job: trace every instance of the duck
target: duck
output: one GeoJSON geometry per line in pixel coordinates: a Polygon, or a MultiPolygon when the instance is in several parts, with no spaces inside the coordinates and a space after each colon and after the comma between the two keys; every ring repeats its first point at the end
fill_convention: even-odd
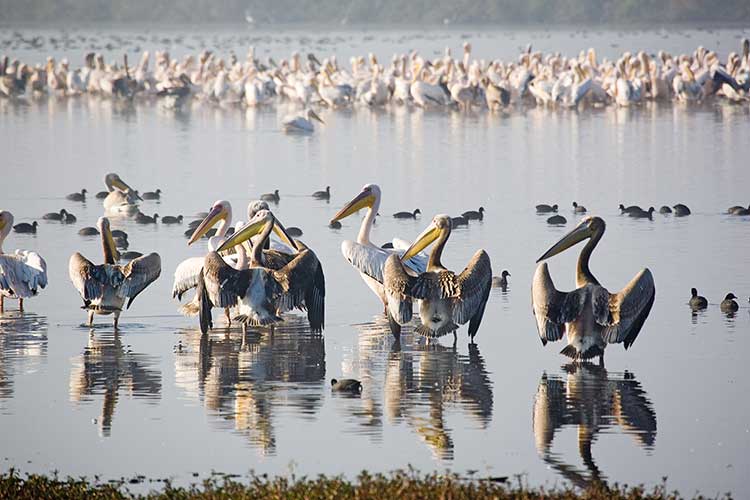
{"type": "Polygon", "coordinates": [[[584,214],[587,213],[587,209],[583,206],[574,201],[572,204],[574,213],[580,214],[584,214]]]}
{"type": "Polygon", "coordinates": [[[661,214],[670,214],[673,212],[671,208],[669,206],[663,205],[665,206],[660,207],[659,212],[661,214]]]}
{"type": "Polygon", "coordinates": [[[558,205],[556,204],[549,206],[551,205],[543,204],[540,204],[536,205],[536,212],[539,213],[546,213],[557,212],[558,210],[558,205]]]}
{"type": "Polygon", "coordinates": [[[124,231],[116,229],[112,230],[111,229],[111,233],[113,237],[113,238],[117,238],[128,239],[128,234],[124,231]]]}
{"type": "Polygon", "coordinates": [[[416,216],[421,214],[421,210],[418,208],[413,211],[414,212],[403,211],[397,212],[393,214],[393,217],[397,219],[416,219],[416,216]]]}
{"type": "Polygon", "coordinates": [[[622,204],[620,204],[619,207],[621,214],[629,214],[635,212],[641,212],[644,210],[639,206],[635,205],[626,207],[622,204]]]}
{"type": "Polygon", "coordinates": [[[731,215],[740,216],[745,216],[750,215],[750,205],[746,208],[741,206],[733,206],[728,209],[727,213],[731,215]]]}
{"type": "Polygon", "coordinates": [[[18,233],[29,234],[36,234],[37,232],[38,222],[35,221],[30,224],[28,223],[20,223],[13,226],[13,230],[18,233]]]}
{"type": "Polygon", "coordinates": [[[158,214],[154,214],[154,216],[152,217],[146,215],[141,212],[139,212],[136,216],[135,221],[136,223],[143,224],[155,224],[159,218],[158,214]]]}
{"type": "Polygon", "coordinates": [[[311,196],[316,199],[330,200],[330,186],[326,186],[325,190],[318,191],[314,192],[311,196]]]}
{"type": "Polygon", "coordinates": [[[689,303],[690,307],[694,310],[699,310],[706,309],[708,305],[708,302],[706,298],[698,295],[698,292],[696,288],[691,288],[691,297],[689,303]]]}
{"type": "Polygon", "coordinates": [[[690,215],[691,213],[690,209],[685,205],[680,203],[673,206],[674,211],[674,215],[678,217],[681,217],[690,215]]]}
{"type": "Polygon", "coordinates": [[[342,226],[341,222],[337,221],[331,221],[328,226],[331,229],[341,229],[342,227],[342,226]]]}
{"type": "Polygon", "coordinates": [[[547,223],[551,225],[563,225],[567,223],[567,219],[564,216],[560,215],[556,215],[552,216],[547,219],[547,223]]]}
{"type": "Polygon", "coordinates": [[[161,218],[162,224],[181,224],[183,220],[183,216],[181,215],[177,215],[179,216],[165,216],[161,218]]]}
{"type": "Polygon", "coordinates": [[[628,212],[628,215],[633,218],[645,218],[652,219],[652,215],[655,210],[654,207],[650,207],[648,211],[643,210],[635,211],[628,212]]]}
{"type": "Polygon", "coordinates": [[[454,228],[462,226],[468,226],[468,220],[462,216],[458,216],[456,217],[451,217],[452,225],[453,229],[454,228]]]}
{"type": "Polygon", "coordinates": [[[467,220],[483,220],[483,215],[485,211],[484,207],[478,207],[480,208],[476,211],[467,211],[462,213],[461,215],[467,220]]]}
{"type": "Polygon", "coordinates": [[[143,193],[142,198],[145,200],[159,200],[162,192],[161,189],[156,189],[155,191],[143,193]]]}
{"type": "Polygon", "coordinates": [[[330,380],[331,382],[332,391],[339,392],[343,392],[362,393],[362,386],[361,382],[355,379],[346,379],[338,380],[334,378],[330,380]]]}
{"type": "Polygon", "coordinates": [[[62,209],[58,212],[53,212],[44,214],[42,218],[44,220],[59,221],[63,221],[67,212],[65,209],[62,209]]]}
{"type": "Polygon", "coordinates": [[[507,277],[512,276],[507,270],[503,270],[500,276],[493,276],[492,281],[492,288],[500,288],[504,291],[507,289],[508,283],[507,277]]]}
{"type": "Polygon", "coordinates": [[[85,202],[86,200],[86,195],[88,191],[85,189],[83,189],[79,192],[68,194],[66,197],[67,200],[79,202],[85,202]]]}
{"type": "Polygon", "coordinates": [[[72,224],[76,222],[77,222],[77,220],[76,216],[66,211],[63,218],[62,217],[62,222],[65,224],[72,224]]]}
{"type": "Polygon", "coordinates": [[[103,200],[106,199],[109,194],[109,192],[107,191],[100,191],[96,193],[95,198],[99,200],[103,200]]]}
{"type": "Polygon", "coordinates": [[[279,191],[278,189],[275,189],[273,193],[267,193],[263,194],[260,196],[260,200],[265,201],[269,201],[277,204],[280,200],[279,191]]]}
{"type": "Polygon", "coordinates": [[[302,236],[303,232],[300,228],[292,226],[287,228],[286,228],[288,235],[294,238],[298,238],[302,236]]]}
{"type": "Polygon", "coordinates": [[[100,234],[97,228],[93,227],[84,227],[84,228],[79,229],[78,234],[82,236],[97,236],[100,234]]]}
{"type": "Polygon", "coordinates": [[[737,297],[731,292],[726,295],[724,300],[721,302],[720,307],[721,311],[725,313],[731,313],[735,312],[739,309],[739,305],[735,300],[737,297]]]}

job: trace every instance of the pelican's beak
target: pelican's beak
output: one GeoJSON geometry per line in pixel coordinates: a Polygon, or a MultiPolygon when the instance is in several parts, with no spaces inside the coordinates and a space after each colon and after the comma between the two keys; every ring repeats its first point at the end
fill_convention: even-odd
{"type": "Polygon", "coordinates": [[[441,230],[432,222],[416,239],[406,251],[401,258],[402,263],[417,254],[437,239],[441,235],[441,230]]]}
{"type": "Polygon", "coordinates": [[[335,222],[343,219],[366,207],[372,207],[375,201],[375,195],[368,191],[362,191],[343,208],[338,212],[330,222],[335,222]]]}
{"type": "Polygon", "coordinates": [[[222,244],[216,251],[219,252],[226,250],[251,239],[254,236],[261,233],[268,224],[273,224],[273,218],[265,217],[256,217],[226,240],[222,244]]]}
{"type": "Polygon", "coordinates": [[[292,247],[295,251],[299,251],[299,247],[295,240],[290,236],[282,223],[274,216],[274,225],[273,230],[277,235],[280,239],[292,247]]]}
{"type": "Polygon", "coordinates": [[[6,221],[4,219],[0,219],[0,231],[2,231],[5,227],[6,225],[6,221]]]}
{"type": "Polygon", "coordinates": [[[584,221],[563,237],[541,256],[536,262],[538,263],[562,252],[580,242],[592,236],[592,232],[588,224],[588,221],[584,221]]]}
{"type": "Polygon", "coordinates": [[[196,228],[187,244],[190,245],[196,242],[221,220],[226,220],[227,216],[226,209],[219,203],[218,205],[214,206],[198,227],[196,228]]]}
{"type": "Polygon", "coordinates": [[[106,231],[105,240],[112,254],[115,261],[116,262],[120,260],[120,255],[115,243],[110,229],[106,231]]]}
{"type": "Polygon", "coordinates": [[[322,124],[326,124],[325,123],[319,116],[316,112],[311,110],[311,114],[310,112],[311,117],[318,121],[322,124]]]}
{"type": "Polygon", "coordinates": [[[128,192],[129,191],[134,192],[134,190],[127,184],[118,177],[112,181],[112,185],[118,189],[124,192],[128,192]]]}

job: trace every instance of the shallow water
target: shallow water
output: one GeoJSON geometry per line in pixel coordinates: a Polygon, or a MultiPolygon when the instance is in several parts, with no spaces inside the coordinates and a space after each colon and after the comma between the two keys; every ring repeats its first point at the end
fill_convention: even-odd
{"type": "MultiPolygon", "coordinates": [[[[750,436],[746,358],[749,351],[750,220],[722,215],[727,206],[748,203],[748,107],[719,103],[690,107],[648,104],[638,108],[555,112],[533,109],[502,114],[434,112],[395,107],[384,110],[321,111],[325,124],[309,137],[279,133],[279,120],[289,109],[238,110],[196,105],[175,114],[148,102],[131,105],[86,97],[0,104],[4,206],[23,222],[64,207],[79,217],[73,227],[43,221],[36,236],[10,234],[4,249],[37,249],[47,260],[51,284],[20,315],[13,301],[0,320],[0,455],[4,468],[113,478],[141,474],[189,483],[214,471],[353,475],[363,469],[382,472],[402,467],[498,475],[524,474],[530,484],[583,483],[595,478],[624,483],[668,484],[685,492],[747,494],[750,436]],[[114,336],[109,317],[98,317],[92,333],[67,274],[67,260],[74,250],[99,260],[99,239],[77,236],[78,228],[94,224],[103,207],[93,199],[83,205],[64,200],[65,194],[85,188],[95,193],[111,170],[142,191],[162,188],[163,200],[142,204],[144,213],[193,215],[221,197],[233,201],[236,219],[259,193],[279,188],[282,202],[273,210],[285,224],[299,226],[324,265],[328,292],[325,335],[312,335],[294,315],[273,334],[225,332],[221,317],[212,335],[201,339],[196,320],[180,316],[170,295],[172,271],[182,259],[206,252],[202,242],[187,248],[182,226],[140,226],[127,219],[113,219],[113,227],[128,230],[132,250],[160,252],[164,273],[122,316],[120,334],[114,336]],[[398,344],[390,337],[379,303],[339,253],[340,241],[355,238],[359,218],[348,218],[339,232],[326,228],[328,219],[367,182],[378,182],[385,193],[373,239],[414,238],[437,212],[458,213],[484,205],[487,219],[454,231],[445,254],[446,265],[460,270],[478,247],[489,251],[496,275],[504,268],[512,273],[508,292],[493,291],[475,346],[468,345],[464,326],[455,345],[451,336],[429,344],[407,328],[398,344]],[[593,271],[604,285],[616,291],[646,265],[654,274],[658,291],[654,308],[636,343],[627,353],[618,345],[607,349],[606,367],[563,368],[562,344],[540,345],[530,307],[529,288],[535,260],[577,220],[569,206],[574,199],[607,221],[608,229],[592,260],[593,271]],[[653,222],[617,216],[620,202],[649,206],[685,202],[694,212],[689,218],[655,216],[653,222]],[[568,228],[549,227],[532,207],[540,202],[561,204],[568,228]],[[365,386],[360,398],[331,394],[329,379],[356,376],[365,386]],[[710,299],[710,308],[694,317],[686,305],[692,285],[710,299]],[[729,290],[740,296],[741,310],[731,319],[720,313],[718,303],[729,290]],[[418,221],[396,221],[388,214],[419,207],[425,215],[418,221]],[[308,194],[329,184],[333,192],[330,203],[313,200],[308,194]]],[[[671,50],[735,43],[735,31],[636,34],[600,33],[620,47],[679,45],[671,50]]],[[[549,267],[559,289],[572,289],[575,251],[551,259],[549,267]]],[[[452,31],[431,39],[396,33],[429,54],[450,41],[457,52],[462,33],[452,31]]],[[[596,42],[559,31],[559,40],[576,39],[573,52],[596,42]]],[[[373,40],[383,58],[391,55],[384,34],[373,40]]],[[[533,37],[518,31],[509,54],[533,37]]]]}

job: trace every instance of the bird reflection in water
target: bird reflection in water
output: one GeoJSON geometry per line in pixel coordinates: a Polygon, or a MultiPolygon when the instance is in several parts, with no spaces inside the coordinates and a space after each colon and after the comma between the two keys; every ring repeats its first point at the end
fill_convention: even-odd
{"type": "Polygon", "coordinates": [[[452,460],[454,455],[454,444],[446,417],[446,412],[456,407],[475,418],[480,429],[486,429],[491,421],[493,409],[492,383],[478,345],[470,344],[468,354],[460,354],[455,345],[446,346],[433,342],[428,343],[424,337],[412,334],[411,330],[404,330],[399,341],[388,335],[389,327],[386,318],[377,317],[372,323],[357,325],[359,332],[359,344],[354,359],[344,360],[344,376],[347,371],[358,372],[363,385],[361,397],[354,399],[342,399],[340,409],[355,426],[352,432],[369,435],[377,441],[381,439],[384,414],[390,424],[406,423],[428,446],[437,459],[452,460]]]}
{"type": "Polygon", "coordinates": [[[657,430],[656,416],[651,403],[641,385],[629,371],[619,375],[610,374],[602,367],[586,363],[565,365],[566,378],[543,374],[538,387],[533,410],[533,428],[537,452],[545,462],[576,486],[584,488],[606,479],[594,461],[592,447],[600,432],[609,432],[618,425],[623,433],[633,436],[637,444],[648,451],[653,449],[657,430]],[[558,430],[577,426],[579,454],[589,474],[565,462],[563,455],[552,452],[552,443],[558,430]]]}
{"type": "Polygon", "coordinates": [[[203,402],[208,412],[218,417],[215,422],[220,425],[232,424],[234,430],[247,438],[250,446],[264,455],[274,455],[276,451],[276,440],[273,422],[274,407],[287,405],[304,417],[311,417],[321,407],[325,377],[325,348],[323,335],[310,333],[306,318],[290,316],[282,323],[276,326],[272,334],[261,334],[251,331],[244,335],[240,332],[202,335],[198,330],[181,330],[181,347],[176,354],[175,365],[177,385],[191,398],[203,402]]]}
{"type": "Polygon", "coordinates": [[[27,312],[11,311],[0,315],[0,399],[11,399],[14,394],[13,377],[19,373],[33,373],[47,356],[47,342],[48,325],[46,317],[27,312]]]}
{"type": "Polygon", "coordinates": [[[143,399],[147,401],[154,401],[160,399],[162,390],[161,372],[155,368],[159,362],[157,357],[133,352],[123,343],[119,333],[97,334],[89,334],[88,342],[81,355],[74,359],[69,384],[70,400],[76,403],[92,400],[94,396],[103,395],[101,416],[97,419],[100,435],[104,437],[110,437],[116,408],[121,390],[135,399],[143,399]]]}

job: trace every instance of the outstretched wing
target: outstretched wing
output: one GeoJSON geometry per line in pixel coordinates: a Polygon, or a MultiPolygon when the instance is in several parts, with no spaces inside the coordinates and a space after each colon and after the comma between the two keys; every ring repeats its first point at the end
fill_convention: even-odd
{"type": "Polygon", "coordinates": [[[281,287],[281,295],[278,302],[281,310],[285,311],[294,309],[307,310],[309,323],[313,332],[321,332],[324,326],[325,292],[325,280],[320,262],[313,251],[306,249],[299,253],[285,266],[279,270],[273,272],[274,277],[281,287]]]}
{"type": "Polygon", "coordinates": [[[384,279],[383,285],[387,302],[387,306],[389,317],[400,325],[408,323],[412,317],[412,303],[411,290],[415,282],[415,278],[411,277],[406,271],[398,255],[394,253],[389,256],[386,260],[383,273],[384,279]]]}
{"type": "Polygon", "coordinates": [[[454,275],[458,291],[457,297],[453,301],[453,318],[455,323],[464,324],[470,320],[469,334],[472,338],[478,329],[482,319],[491,288],[492,272],[490,258],[484,250],[478,250],[472,258],[466,268],[458,275],[454,275]]]}
{"type": "Polygon", "coordinates": [[[565,323],[575,320],[582,311],[586,296],[586,289],[582,288],[567,293],[558,291],[555,287],[548,270],[547,262],[543,262],[537,266],[532,283],[532,307],[537,323],[538,333],[544,346],[549,341],[556,341],[561,339],[565,331],[565,323]]]}
{"type": "Polygon", "coordinates": [[[103,297],[105,285],[109,285],[108,273],[104,265],[95,265],[79,253],[75,252],[71,257],[69,261],[69,277],[74,286],[86,304],[103,297]]]}
{"type": "Polygon", "coordinates": [[[193,257],[183,260],[177,267],[174,274],[174,281],[172,289],[172,297],[181,300],[184,293],[198,285],[200,272],[203,269],[204,257],[193,257]]]}
{"type": "Polygon", "coordinates": [[[131,261],[126,265],[121,267],[121,271],[124,277],[123,283],[118,289],[118,295],[128,299],[127,307],[128,309],[137,296],[160,276],[161,272],[161,261],[160,256],[156,253],[149,253],[151,254],[139,257],[131,261]]]}
{"type": "Polygon", "coordinates": [[[47,276],[46,263],[42,257],[35,252],[16,250],[15,254],[7,255],[0,255],[0,289],[21,298],[30,297],[36,295],[39,289],[47,286],[47,276]]]}
{"type": "MultiPolygon", "coordinates": [[[[362,245],[353,241],[346,240],[342,242],[341,249],[344,256],[358,271],[369,276],[382,284],[384,279],[383,275],[383,271],[386,261],[391,254],[397,254],[400,258],[408,247],[396,249],[385,249],[369,245],[362,245]]],[[[427,256],[421,253],[416,256],[406,261],[403,265],[416,275],[423,273],[426,269],[427,260],[427,256]]],[[[401,240],[394,239],[394,248],[397,244],[401,247],[404,242],[401,240]]]]}
{"type": "Polygon", "coordinates": [[[626,350],[633,344],[649,314],[655,298],[655,286],[652,274],[648,269],[643,269],[619,292],[615,294],[609,294],[608,301],[598,300],[593,300],[594,316],[597,322],[605,327],[602,333],[603,338],[609,343],[623,343],[626,350]]]}
{"type": "Polygon", "coordinates": [[[250,279],[250,274],[248,270],[237,270],[228,265],[220,255],[216,252],[210,252],[204,257],[203,271],[205,287],[205,292],[212,305],[216,307],[227,308],[237,305],[238,297],[244,296],[249,285],[250,279]]]}

